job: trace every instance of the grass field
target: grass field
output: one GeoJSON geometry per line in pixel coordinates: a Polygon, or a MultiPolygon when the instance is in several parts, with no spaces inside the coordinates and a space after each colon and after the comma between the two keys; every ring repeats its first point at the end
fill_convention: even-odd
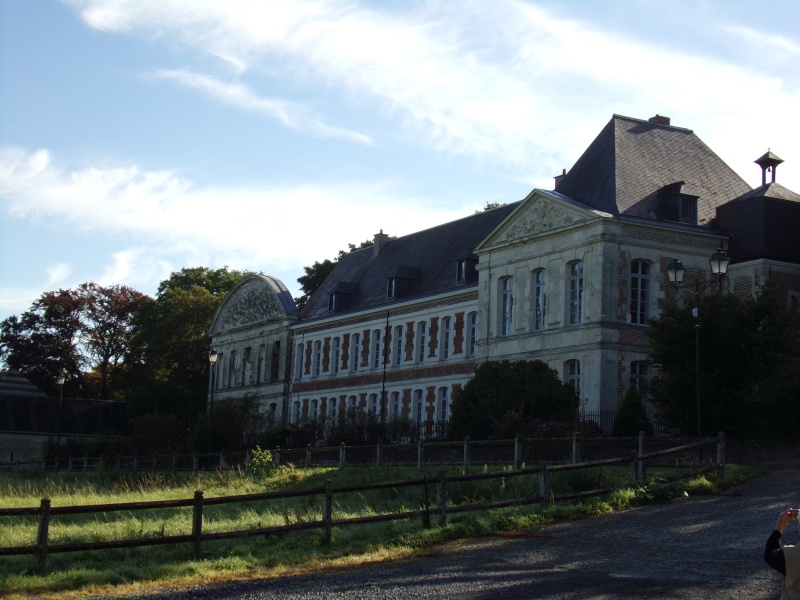
{"type": "MultiPolygon", "coordinates": [[[[48,576],[35,576],[33,555],[0,557],[0,598],[67,598],[177,585],[263,577],[412,556],[444,541],[518,529],[556,520],[582,518],[646,503],[666,501],[677,496],[715,493],[761,474],[760,470],[729,465],[723,482],[700,477],[669,484],[658,483],[658,479],[675,475],[676,469],[650,469],[651,484],[633,490],[627,487],[630,470],[625,467],[605,467],[550,474],[550,485],[555,495],[600,488],[620,488],[611,495],[581,502],[450,515],[447,527],[424,528],[420,519],[334,528],[331,543],[326,545],[319,530],[204,543],[202,559],[193,561],[190,544],[183,544],[48,555],[48,576]]],[[[50,498],[53,507],[192,498],[195,490],[202,490],[206,498],[283,490],[298,490],[322,486],[327,479],[337,487],[421,478],[424,473],[416,468],[282,469],[265,477],[234,471],[192,476],[153,474],[0,474],[0,507],[38,507],[41,498],[50,498]]],[[[53,517],[50,528],[50,543],[57,544],[190,534],[191,508],[115,512],[53,517]]],[[[203,533],[275,526],[322,518],[320,497],[310,497],[205,507],[203,533]]],[[[425,503],[421,488],[397,488],[334,495],[334,519],[419,509],[425,503]]],[[[453,505],[538,496],[537,476],[450,484],[447,499],[453,505]]],[[[35,542],[38,519],[34,517],[0,517],[0,546],[30,546],[35,542]]],[[[435,507],[435,484],[430,486],[430,504],[435,507]]]]}

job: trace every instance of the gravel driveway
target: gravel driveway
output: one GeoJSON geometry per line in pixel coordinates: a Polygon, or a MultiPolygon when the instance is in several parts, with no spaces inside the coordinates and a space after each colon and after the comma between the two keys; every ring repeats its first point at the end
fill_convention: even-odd
{"type": "MultiPolygon", "coordinates": [[[[726,598],[778,598],[779,576],[762,561],[763,546],[781,508],[800,505],[800,472],[777,471],[736,488],[724,496],[688,498],[665,505],[650,506],[589,519],[539,526],[512,534],[444,547],[424,559],[383,564],[356,570],[210,586],[148,596],[151,600],[228,599],[232,600],[407,599],[423,598],[476,599],[670,598],[675,599],[726,598]]],[[[798,532],[786,530],[786,540],[797,542],[798,532]]]]}

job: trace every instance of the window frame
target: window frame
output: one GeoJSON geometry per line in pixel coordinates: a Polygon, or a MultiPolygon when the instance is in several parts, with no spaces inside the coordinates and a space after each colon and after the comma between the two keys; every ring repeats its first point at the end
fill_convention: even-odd
{"type": "Polygon", "coordinates": [[[630,323],[639,326],[647,326],[650,318],[650,305],[651,285],[652,277],[651,273],[652,267],[651,263],[642,259],[636,259],[631,262],[629,288],[629,313],[630,323]],[[646,271],[643,274],[642,269],[646,271]]]}
{"type": "Polygon", "coordinates": [[[583,323],[584,268],[583,261],[574,261],[569,264],[570,271],[569,276],[568,299],[569,325],[579,325],[583,323]]]}

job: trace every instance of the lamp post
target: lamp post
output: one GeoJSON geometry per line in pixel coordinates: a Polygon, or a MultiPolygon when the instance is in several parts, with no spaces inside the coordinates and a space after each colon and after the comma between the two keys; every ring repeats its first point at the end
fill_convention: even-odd
{"type": "MultiPolygon", "coordinates": [[[[673,259],[667,266],[667,275],[669,280],[677,290],[681,288],[697,297],[696,304],[692,311],[695,319],[695,367],[697,436],[702,437],[702,408],[700,366],[700,327],[699,316],[700,294],[714,283],[714,278],[701,287],[697,285],[695,291],[683,287],[683,281],[685,269],[682,263],[677,259],[673,259]]],[[[727,272],[730,259],[721,247],[710,257],[709,262],[712,274],[716,276],[719,282],[720,291],[722,291],[722,278],[727,272]]]]}
{"type": "Polygon", "coordinates": [[[213,431],[214,396],[215,380],[215,368],[218,355],[215,349],[212,348],[208,356],[210,365],[211,373],[210,405],[209,410],[209,453],[211,449],[211,439],[213,431]]]}
{"type": "Polygon", "coordinates": [[[60,388],[59,405],[58,409],[57,426],[56,462],[55,470],[59,472],[60,452],[60,441],[62,425],[62,416],[63,394],[63,386],[65,382],[65,375],[61,375],[57,377],[57,383],[60,388]]]}

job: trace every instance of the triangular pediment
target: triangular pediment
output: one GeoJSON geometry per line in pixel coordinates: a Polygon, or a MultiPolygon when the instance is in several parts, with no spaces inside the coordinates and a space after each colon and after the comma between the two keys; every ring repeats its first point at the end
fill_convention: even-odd
{"type": "Polygon", "coordinates": [[[557,193],[540,190],[534,190],[517,209],[486,238],[476,249],[476,253],[518,242],[542,235],[554,233],[572,227],[581,222],[595,219],[599,216],[612,216],[590,209],[557,193]]]}
{"type": "Polygon", "coordinates": [[[227,294],[212,323],[210,334],[220,333],[240,328],[283,320],[289,318],[297,319],[297,310],[290,294],[285,286],[280,280],[268,276],[256,275],[247,277],[240,282],[227,294]]]}

